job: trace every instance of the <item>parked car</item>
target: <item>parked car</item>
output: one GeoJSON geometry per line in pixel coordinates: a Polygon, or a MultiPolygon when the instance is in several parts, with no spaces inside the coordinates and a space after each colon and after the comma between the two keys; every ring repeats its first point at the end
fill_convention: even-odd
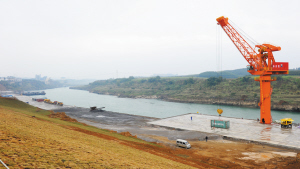
{"type": "Polygon", "coordinates": [[[188,141],[180,139],[177,139],[176,141],[176,145],[180,147],[186,148],[187,149],[191,148],[191,146],[188,142],[188,141]]]}

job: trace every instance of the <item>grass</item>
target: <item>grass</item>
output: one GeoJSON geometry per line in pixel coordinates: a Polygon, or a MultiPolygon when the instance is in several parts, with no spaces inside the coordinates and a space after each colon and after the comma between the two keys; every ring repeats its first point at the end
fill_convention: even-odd
{"type": "Polygon", "coordinates": [[[185,158],[188,158],[190,156],[182,154],[177,154],[177,156],[185,158]]]}
{"type": "Polygon", "coordinates": [[[134,137],[127,137],[117,133],[112,132],[108,130],[101,129],[91,126],[84,125],[81,123],[65,121],[61,120],[57,118],[51,118],[47,116],[52,112],[45,110],[39,109],[23,102],[17,100],[0,98],[0,106],[6,109],[20,112],[29,116],[34,116],[37,118],[48,121],[54,123],[66,126],[77,127],[86,130],[103,134],[117,138],[121,140],[136,142],[158,146],[160,145],[158,145],[141,140],[134,137]]]}
{"type": "Polygon", "coordinates": [[[1,160],[7,164],[11,168],[102,168],[152,168],[154,163],[156,168],[189,168],[189,166],[170,160],[161,157],[132,147],[127,145],[134,145],[142,147],[155,147],[153,143],[149,143],[133,137],[127,137],[120,134],[77,123],[65,121],[55,118],[49,118],[50,111],[41,110],[19,101],[11,99],[0,98],[0,154],[1,160]]]}

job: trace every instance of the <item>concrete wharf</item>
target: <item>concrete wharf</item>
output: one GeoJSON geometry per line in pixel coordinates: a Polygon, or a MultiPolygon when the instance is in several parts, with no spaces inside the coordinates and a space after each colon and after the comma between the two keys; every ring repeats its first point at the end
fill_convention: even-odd
{"type": "Polygon", "coordinates": [[[149,124],[171,128],[184,130],[197,131],[201,132],[221,135],[230,138],[250,141],[262,143],[275,146],[279,146],[291,148],[296,149],[300,149],[300,129],[296,125],[291,128],[281,128],[281,124],[261,124],[255,120],[245,119],[207,115],[192,113],[189,114],[181,115],[173,117],[161,119],[156,121],[148,122],[149,124]],[[230,129],[211,128],[211,120],[217,120],[230,121],[230,129]]]}

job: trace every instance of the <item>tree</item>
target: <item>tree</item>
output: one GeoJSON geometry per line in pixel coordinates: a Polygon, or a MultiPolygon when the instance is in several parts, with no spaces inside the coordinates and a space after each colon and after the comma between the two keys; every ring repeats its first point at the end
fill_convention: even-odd
{"type": "Polygon", "coordinates": [[[184,80],[184,83],[185,85],[190,84],[194,84],[195,82],[193,78],[188,78],[190,79],[184,80]]]}
{"type": "Polygon", "coordinates": [[[214,86],[220,83],[221,83],[222,79],[222,77],[217,78],[215,77],[211,77],[207,79],[206,80],[206,84],[209,86],[214,86]]]}
{"type": "Polygon", "coordinates": [[[244,76],[246,77],[242,77],[242,82],[249,82],[250,78],[250,76],[244,76]]]}
{"type": "Polygon", "coordinates": [[[160,76],[156,76],[156,77],[149,78],[148,81],[149,83],[160,82],[160,78],[161,80],[160,76]]]}

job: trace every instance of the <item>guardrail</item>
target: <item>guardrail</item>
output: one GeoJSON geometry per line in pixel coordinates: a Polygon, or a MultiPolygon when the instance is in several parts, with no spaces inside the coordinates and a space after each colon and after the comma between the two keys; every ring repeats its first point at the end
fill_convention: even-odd
{"type": "Polygon", "coordinates": [[[3,166],[7,168],[5,169],[9,169],[5,163],[1,161],[3,160],[0,159],[0,161],[3,165],[3,166]]]}

